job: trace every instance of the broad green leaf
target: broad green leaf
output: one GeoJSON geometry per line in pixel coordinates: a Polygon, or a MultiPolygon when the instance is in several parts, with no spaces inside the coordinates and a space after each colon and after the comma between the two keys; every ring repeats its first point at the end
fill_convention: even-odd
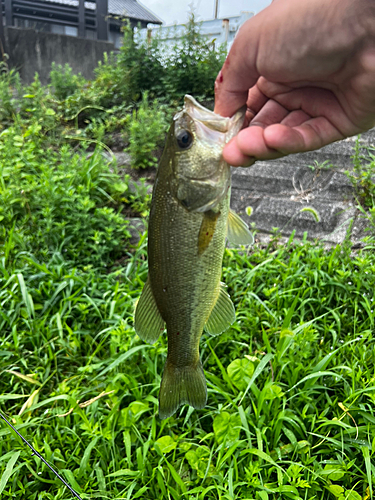
{"type": "Polygon", "coordinates": [[[345,472],[341,469],[337,467],[335,467],[329,464],[327,464],[324,468],[322,472],[323,475],[327,475],[328,479],[332,481],[340,480],[341,478],[345,476],[345,472]]]}
{"type": "Polygon", "coordinates": [[[257,494],[257,498],[259,498],[261,500],[269,500],[269,497],[267,492],[265,491],[258,491],[257,494]]]}
{"type": "Polygon", "coordinates": [[[339,485],[332,484],[325,487],[335,496],[338,497],[344,492],[344,488],[343,487],[339,485]]]}
{"type": "Polygon", "coordinates": [[[197,471],[197,475],[201,478],[208,477],[215,473],[215,469],[210,459],[210,450],[205,446],[199,446],[193,450],[189,450],[185,456],[191,468],[197,471]]]}
{"type": "Polygon", "coordinates": [[[155,449],[161,454],[168,453],[172,451],[176,448],[177,444],[171,436],[167,435],[163,436],[157,440],[154,444],[155,449]]]}
{"type": "Polygon", "coordinates": [[[264,399],[269,400],[278,399],[276,398],[281,398],[284,394],[281,388],[281,387],[276,384],[272,384],[268,386],[265,393],[264,399]]]}
{"type": "Polygon", "coordinates": [[[227,372],[233,384],[240,390],[245,390],[247,386],[254,371],[254,365],[249,359],[244,358],[242,359],[236,359],[232,362],[231,362],[227,368],[227,372]]]}
{"type": "Polygon", "coordinates": [[[225,439],[226,446],[231,446],[238,438],[239,440],[241,421],[239,414],[234,415],[224,411],[223,411],[214,418],[213,426],[215,437],[218,443],[222,443],[225,439]]]}
{"type": "Polygon", "coordinates": [[[353,490],[346,490],[344,496],[345,496],[345,500],[362,500],[362,498],[360,494],[353,490]]]}

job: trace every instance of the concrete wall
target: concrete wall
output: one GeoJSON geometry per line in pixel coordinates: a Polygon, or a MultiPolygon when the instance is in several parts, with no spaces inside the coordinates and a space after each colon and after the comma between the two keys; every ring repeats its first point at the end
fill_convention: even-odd
{"type": "Polygon", "coordinates": [[[57,34],[47,33],[30,29],[23,29],[11,27],[5,27],[5,36],[9,58],[9,66],[18,70],[22,79],[26,83],[30,83],[33,79],[36,71],[38,72],[40,79],[43,84],[48,83],[48,78],[52,62],[63,65],[68,62],[72,68],[74,73],[81,73],[86,79],[92,79],[94,75],[93,71],[96,67],[99,61],[103,59],[103,53],[108,53],[114,50],[114,45],[110,42],[86,39],[57,34]]]}

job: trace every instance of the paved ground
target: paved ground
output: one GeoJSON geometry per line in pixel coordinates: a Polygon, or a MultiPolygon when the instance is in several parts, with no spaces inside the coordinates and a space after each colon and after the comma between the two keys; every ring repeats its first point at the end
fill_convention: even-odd
{"type": "MultiPolygon", "coordinates": [[[[254,223],[260,239],[266,239],[275,227],[279,228],[283,236],[289,236],[294,229],[297,237],[302,237],[306,231],[309,239],[319,238],[329,244],[339,243],[343,241],[350,223],[353,219],[351,239],[355,245],[364,236],[363,223],[356,205],[353,188],[344,171],[352,168],[352,156],[356,138],[354,137],[327,146],[317,151],[294,155],[279,160],[259,162],[250,168],[232,168],[232,194],[231,207],[249,223],[254,223]],[[250,206],[253,210],[251,217],[246,216],[246,209],[250,206]]],[[[375,128],[361,137],[361,142],[365,145],[375,145],[375,128]]],[[[139,233],[144,227],[143,221],[135,218],[132,223],[135,242],[139,233]]],[[[119,164],[127,164],[119,154],[119,164]]]]}
{"type": "MultiPolygon", "coordinates": [[[[289,156],[279,160],[259,162],[248,169],[238,168],[232,170],[232,208],[249,222],[253,222],[260,234],[268,234],[277,226],[286,237],[295,229],[296,235],[301,238],[306,230],[309,238],[318,238],[330,243],[338,243],[344,240],[350,221],[353,220],[352,241],[355,242],[363,236],[363,222],[357,209],[352,185],[343,171],[352,169],[352,156],[356,138],[350,138],[323,148],[317,151],[289,156]],[[245,216],[248,205],[254,208],[251,217],[245,216]],[[327,164],[331,165],[328,169],[327,164]]],[[[375,144],[375,129],[361,136],[361,142],[365,145],[375,144]]]]}

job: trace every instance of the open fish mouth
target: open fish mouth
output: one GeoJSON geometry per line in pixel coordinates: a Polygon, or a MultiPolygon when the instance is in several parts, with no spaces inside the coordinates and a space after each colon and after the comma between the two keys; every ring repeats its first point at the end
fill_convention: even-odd
{"type": "Polygon", "coordinates": [[[242,127],[245,115],[246,107],[241,108],[233,117],[223,117],[204,107],[199,103],[190,95],[185,95],[183,112],[187,113],[195,123],[197,136],[202,139],[212,142],[216,144],[218,143],[226,144],[231,138],[235,136],[242,127]]]}

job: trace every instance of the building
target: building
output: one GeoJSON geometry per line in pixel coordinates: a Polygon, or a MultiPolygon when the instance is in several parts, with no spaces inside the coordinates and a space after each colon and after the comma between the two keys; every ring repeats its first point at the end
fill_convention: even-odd
{"type": "Polygon", "coordinates": [[[117,49],[121,43],[121,27],[127,19],[133,27],[140,24],[143,29],[150,23],[158,25],[163,23],[158,17],[135,0],[98,0],[94,1],[74,0],[1,0],[2,4],[3,22],[4,26],[12,26],[22,28],[30,28],[40,31],[62,34],[83,38],[104,40],[112,42],[117,49]]]}
{"type": "MultiPolygon", "coordinates": [[[[221,18],[203,21],[200,23],[200,32],[202,36],[206,38],[208,42],[214,42],[217,46],[223,44],[227,44],[227,50],[229,50],[232,43],[238,30],[243,23],[255,14],[252,12],[240,12],[240,15],[227,18],[221,18]]],[[[169,47],[173,51],[173,47],[184,34],[186,25],[184,24],[174,24],[176,25],[164,26],[157,26],[150,28],[141,30],[141,36],[144,37],[156,36],[166,45],[167,51],[169,47]]]]}

